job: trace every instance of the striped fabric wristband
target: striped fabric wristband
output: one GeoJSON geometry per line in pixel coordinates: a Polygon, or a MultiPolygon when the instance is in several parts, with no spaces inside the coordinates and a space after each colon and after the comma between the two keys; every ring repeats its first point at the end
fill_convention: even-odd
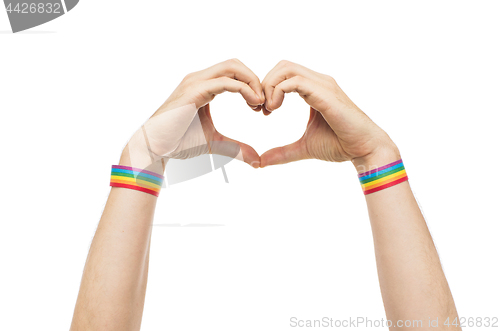
{"type": "Polygon", "coordinates": [[[137,168],[129,167],[130,166],[113,165],[112,168],[110,186],[115,187],[127,188],[140,191],[154,195],[158,197],[163,182],[164,176],[150,171],[137,168]]]}
{"type": "Polygon", "coordinates": [[[391,187],[408,180],[408,178],[402,161],[401,159],[394,162],[386,165],[382,167],[365,172],[358,175],[364,194],[366,195],[391,187]]]}

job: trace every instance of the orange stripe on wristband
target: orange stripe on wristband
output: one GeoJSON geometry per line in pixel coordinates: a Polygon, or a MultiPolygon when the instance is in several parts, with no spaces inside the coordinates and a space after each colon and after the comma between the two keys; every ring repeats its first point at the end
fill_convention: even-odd
{"type": "Polygon", "coordinates": [[[123,166],[112,166],[112,171],[110,183],[110,186],[131,189],[150,194],[158,197],[164,177],[161,175],[145,170],[123,166]]]}
{"type": "Polygon", "coordinates": [[[361,185],[364,190],[368,190],[376,187],[384,185],[392,181],[393,181],[397,180],[405,176],[407,176],[405,170],[402,171],[397,173],[390,176],[384,177],[378,180],[361,185]]]}
{"type": "Polygon", "coordinates": [[[365,191],[364,190],[364,195],[366,195],[385,189],[391,187],[408,180],[408,177],[406,176],[404,177],[399,179],[395,181],[390,182],[384,185],[365,191]]]}
{"type": "Polygon", "coordinates": [[[116,176],[111,176],[111,181],[113,182],[117,182],[125,184],[133,185],[137,183],[141,186],[152,189],[160,189],[161,187],[160,185],[156,184],[146,181],[136,178],[137,179],[124,177],[116,176]]]}

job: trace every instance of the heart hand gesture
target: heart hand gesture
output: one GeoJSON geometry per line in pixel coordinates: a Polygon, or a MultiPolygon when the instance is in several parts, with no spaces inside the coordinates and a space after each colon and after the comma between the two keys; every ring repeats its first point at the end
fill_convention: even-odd
{"type": "Polygon", "coordinates": [[[389,136],[364,114],[344,93],[333,78],[288,61],[282,61],[270,71],[261,83],[255,74],[241,62],[233,59],[218,64],[204,70],[188,74],[168,99],[132,138],[128,145],[137,167],[142,167],[163,158],[189,158],[208,153],[226,155],[240,159],[256,168],[313,158],[333,162],[340,162],[350,160],[362,171],[373,165],[391,162],[399,158],[399,152],[389,136]],[[281,106],[286,93],[298,92],[310,107],[310,116],[304,135],[297,141],[288,145],[271,149],[260,156],[251,146],[223,136],[215,128],[210,115],[209,103],[216,95],[226,91],[240,93],[252,109],[256,111],[262,110],[266,116],[281,106]],[[238,151],[232,155],[231,143],[238,151]]]}

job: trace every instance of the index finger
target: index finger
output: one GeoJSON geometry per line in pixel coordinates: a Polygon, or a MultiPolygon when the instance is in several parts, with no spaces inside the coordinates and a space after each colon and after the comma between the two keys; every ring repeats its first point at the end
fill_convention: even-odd
{"type": "Polygon", "coordinates": [[[195,73],[196,77],[202,80],[208,80],[221,77],[228,77],[235,80],[240,81],[249,85],[256,94],[261,97],[261,105],[265,100],[264,95],[260,81],[258,77],[246,66],[240,61],[236,59],[232,59],[217,64],[213,66],[195,73]]]}
{"type": "MultiPolygon", "coordinates": [[[[282,60],[268,73],[262,82],[262,87],[263,87],[266,99],[266,109],[269,110],[268,106],[270,103],[274,104],[274,101],[272,99],[274,91],[277,85],[289,79],[293,78],[297,76],[301,76],[306,78],[310,78],[314,75],[313,71],[307,68],[292,62],[284,60],[282,60]]],[[[279,107],[271,107],[275,109],[279,107]]]]}

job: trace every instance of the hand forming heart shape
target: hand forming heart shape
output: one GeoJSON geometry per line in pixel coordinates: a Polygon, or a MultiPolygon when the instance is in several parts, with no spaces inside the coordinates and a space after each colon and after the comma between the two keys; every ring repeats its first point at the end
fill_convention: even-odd
{"type": "Polygon", "coordinates": [[[261,83],[255,74],[238,60],[234,59],[223,62],[201,71],[188,74],[168,99],[133,137],[127,146],[134,150],[135,158],[146,164],[164,158],[189,158],[208,153],[227,155],[228,152],[223,142],[238,144],[240,151],[236,157],[256,168],[311,158],[334,162],[350,160],[362,171],[372,164],[382,163],[399,156],[398,150],[387,134],[366,116],[344,93],[333,78],[288,61],[282,61],[269,72],[261,83]],[[271,149],[260,156],[251,146],[231,139],[219,133],[215,128],[210,113],[209,103],[215,96],[226,91],[240,93],[252,109],[268,115],[280,107],[286,93],[297,92],[310,107],[310,116],[304,135],[297,141],[288,145],[271,149]]]}

